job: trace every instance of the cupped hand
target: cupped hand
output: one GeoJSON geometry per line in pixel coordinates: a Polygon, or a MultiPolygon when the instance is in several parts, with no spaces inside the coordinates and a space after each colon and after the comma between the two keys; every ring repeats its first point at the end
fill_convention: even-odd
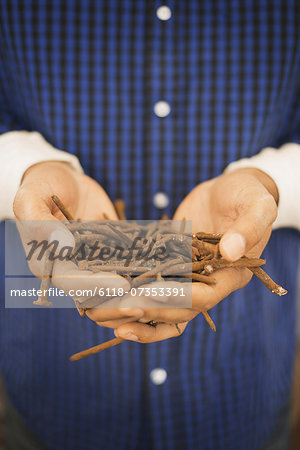
{"type": "MultiPolygon", "coordinates": [[[[199,185],[191,191],[179,206],[173,219],[181,219],[192,220],[192,228],[193,232],[203,231],[213,233],[224,233],[220,243],[220,254],[229,261],[234,261],[245,255],[249,257],[259,257],[270,238],[272,224],[277,216],[278,193],[275,183],[267,174],[256,169],[241,169],[234,172],[227,173],[199,185]]],[[[142,322],[157,321],[156,327],[151,327],[142,323],[134,322],[122,325],[115,330],[116,336],[141,342],[152,342],[178,336],[178,329],[174,324],[178,323],[181,333],[185,328],[188,322],[201,312],[209,310],[235,290],[242,288],[251,280],[251,272],[245,268],[228,268],[217,271],[214,276],[217,282],[214,286],[201,283],[192,283],[192,308],[161,308],[157,298],[140,298],[140,304],[144,311],[142,322]]],[[[124,299],[126,306],[131,307],[130,296],[124,299]]]]}
{"type": "MultiPolygon", "coordinates": [[[[118,219],[115,210],[109,198],[101,186],[93,179],[72,169],[68,164],[60,162],[43,162],[30,167],[23,176],[23,180],[14,200],[14,211],[23,245],[26,251],[26,245],[33,240],[50,242],[56,239],[61,247],[67,246],[74,247],[74,238],[61,221],[66,220],[51,198],[53,194],[57,195],[62,201],[74,218],[85,220],[98,220],[104,218],[103,213],[113,220],[118,219]]],[[[68,293],[71,287],[79,290],[88,289],[93,290],[100,287],[109,288],[113,287],[128,290],[129,286],[127,280],[117,275],[104,273],[93,274],[87,271],[82,271],[71,261],[61,261],[57,260],[54,264],[52,281],[54,285],[68,293]]],[[[115,325],[142,317],[143,312],[135,308],[126,310],[120,307],[120,299],[115,298],[105,303],[105,307],[88,311],[87,315],[97,322],[109,320],[116,320],[115,325]]],[[[43,276],[45,258],[39,261],[34,256],[29,263],[31,271],[37,276],[43,276]]]]}

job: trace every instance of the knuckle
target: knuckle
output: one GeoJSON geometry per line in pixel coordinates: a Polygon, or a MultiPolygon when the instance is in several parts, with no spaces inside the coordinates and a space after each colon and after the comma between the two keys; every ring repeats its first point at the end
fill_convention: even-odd
{"type": "Polygon", "coordinates": [[[270,223],[272,224],[275,220],[277,218],[278,210],[276,203],[274,198],[272,197],[270,200],[270,204],[269,208],[270,214],[270,223]]]}
{"type": "Polygon", "coordinates": [[[16,194],[13,203],[13,211],[16,218],[19,219],[20,209],[23,203],[23,197],[24,197],[22,189],[20,187],[16,194]]]}
{"type": "Polygon", "coordinates": [[[270,224],[273,223],[277,216],[277,206],[274,198],[271,194],[267,194],[259,199],[259,203],[260,211],[262,217],[267,217],[269,221],[270,224]]]}

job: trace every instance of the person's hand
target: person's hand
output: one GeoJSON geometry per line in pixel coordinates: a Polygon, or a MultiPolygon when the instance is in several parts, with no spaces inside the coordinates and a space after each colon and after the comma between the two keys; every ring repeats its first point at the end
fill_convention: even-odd
{"type": "MultiPolygon", "coordinates": [[[[60,162],[43,162],[30,167],[23,176],[23,180],[14,200],[14,212],[16,217],[21,238],[24,245],[34,239],[40,242],[44,240],[50,242],[56,239],[61,247],[66,246],[74,247],[74,238],[61,221],[66,219],[51,199],[51,195],[57,195],[75,219],[94,220],[103,219],[103,212],[112,220],[117,220],[116,213],[112,204],[106,193],[98,183],[89,177],[73,170],[68,164],[60,162]]],[[[71,261],[58,261],[54,262],[52,283],[67,292],[71,289],[78,290],[100,288],[122,288],[127,291],[130,284],[123,278],[114,274],[100,273],[96,274],[86,271],[82,271],[71,261]]],[[[97,322],[109,320],[115,320],[116,325],[134,319],[142,318],[143,312],[138,309],[119,309],[120,299],[116,298],[106,303],[104,307],[88,311],[87,315],[94,319],[96,315],[97,322]]],[[[37,276],[43,276],[43,265],[45,261],[32,258],[29,264],[31,271],[37,276]]]]}
{"type": "MultiPolygon", "coordinates": [[[[193,232],[201,231],[213,233],[224,233],[220,243],[220,254],[229,261],[234,261],[245,255],[249,257],[259,257],[267,243],[271,233],[271,226],[277,215],[278,192],[275,184],[269,176],[256,169],[241,169],[234,172],[226,174],[198,185],[182,202],[175,213],[174,219],[181,219],[192,220],[192,226],[193,232]]],[[[179,324],[181,332],[186,328],[187,322],[201,312],[209,310],[232,292],[245,286],[251,280],[251,272],[247,269],[228,268],[215,272],[214,277],[217,281],[217,285],[208,285],[201,283],[192,283],[192,308],[161,308],[156,298],[140,298],[140,305],[144,310],[143,323],[151,320],[159,322],[156,327],[137,322],[122,325],[115,330],[116,336],[141,342],[152,342],[178,336],[178,329],[174,324],[179,324]]],[[[129,296],[123,300],[125,306],[131,306],[131,300],[129,296]]]]}
{"type": "Polygon", "coordinates": [[[36,164],[30,167],[24,174],[21,185],[16,195],[14,202],[14,212],[18,220],[43,220],[57,222],[57,219],[65,219],[50,197],[55,194],[59,197],[75,219],[90,220],[102,220],[104,211],[113,221],[117,219],[114,208],[109,198],[105,192],[97,182],[89,177],[74,170],[67,163],[51,161],[36,164]]]}

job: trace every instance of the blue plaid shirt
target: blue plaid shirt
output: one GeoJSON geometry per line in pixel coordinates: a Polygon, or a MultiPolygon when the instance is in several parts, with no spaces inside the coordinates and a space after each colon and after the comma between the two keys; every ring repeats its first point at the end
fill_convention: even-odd
{"type": "MultiPolygon", "coordinates": [[[[56,147],[77,155],[87,173],[102,184],[111,198],[122,197],[127,202],[129,218],[159,218],[161,213],[152,202],[156,192],[164,192],[170,200],[165,212],[170,215],[193,186],[221,173],[228,162],[253,155],[266,146],[277,146],[288,141],[300,141],[300,4],[295,0],[169,0],[164,2],[172,12],[170,20],[160,20],[156,13],[162,2],[155,0],[0,0],[0,133],[20,129],[37,130],[56,147]],[[167,101],[171,112],[165,117],[156,116],[153,108],[158,101],[167,101]]],[[[70,354],[112,337],[112,332],[80,317],[72,310],[0,310],[0,366],[10,397],[27,424],[49,448],[69,450],[112,449],[259,449],[275,436],[277,424],[289,401],[295,338],[296,275],[299,235],[290,228],[274,232],[264,253],[268,272],[290,291],[285,298],[276,298],[254,279],[246,288],[231,295],[211,311],[219,332],[213,334],[200,316],[193,320],[181,337],[148,345],[125,343],[102,354],[74,363],[67,361],[70,354]],[[168,376],[162,384],[155,384],[149,374],[156,368],[164,369],[168,376]]]]}

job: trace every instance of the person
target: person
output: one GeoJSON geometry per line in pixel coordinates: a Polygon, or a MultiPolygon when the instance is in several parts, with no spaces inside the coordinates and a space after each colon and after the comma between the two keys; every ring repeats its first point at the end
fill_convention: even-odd
{"type": "MultiPolygon", "coordinates": [[[[274,297],[257,279],[251,279],[247,270],[227,269],[219,272],[216,287],[194,286],[192,309],[147,308],[147,299],[141,299],[141,308],[120,307],[90,310],[82,320],[74,309],[4,309],[4,250],[2,254],[2,304],[0,320],[0,368],[5,382],[7,417],[7,448],[105,449],[178,449],[283,449],[289,447],[289,418],[290,390],[295,344],[295,309],[300,220],[299,195],[300,146],[299,122],[300,4],[291,0],[254,1],[146,1],[122,0],[29,2],[13,0],[1,2],[0,111],[1,219],[50,220],[64,233],[58,211],[51,202],[53,192],[60,197],[76,218],[99,220],[104,212],[115,218],[111,200],[121,196],[126,202],[129,219],[159,219],[163,212],[176,219],[192,219],[193,230],[225,232],[220,244],[221,255],[232,262],[243,255],[258,256],[264,251],[268,273],[289,290],[285,298],[274,297]],[[99,355],[74,363],[67,361],[70,354],[113,337],[113,330],[128,341],[99,355]],[[217,328],[216,334],[209,330],[199,312],[209,309],[217,328]],[[143,323],[151,320],[160,322],[155,328],[143,323]],[[181,337],[173,324],[183,323],[181,337]]],[[[4,227],[1,223],[2,249],[4,227]]]]}

